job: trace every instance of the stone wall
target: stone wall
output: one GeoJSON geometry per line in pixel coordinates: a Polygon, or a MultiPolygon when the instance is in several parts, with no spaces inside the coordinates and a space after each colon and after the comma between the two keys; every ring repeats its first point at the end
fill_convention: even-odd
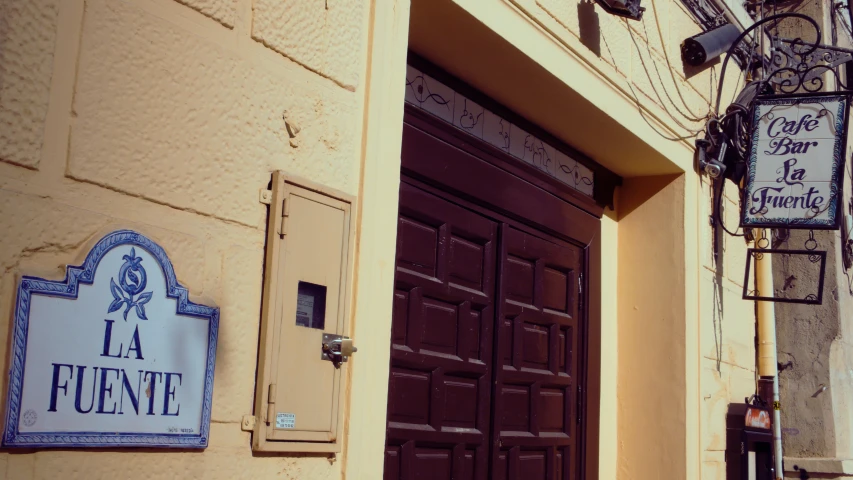
{"type": "MultiPolygon", "coordinates": [[[[841,473],[840,461],[853,458],[853,360],[853,320],[850,316],[853,306],[852,272],[844,267],[842,256],[842,231],[815,232],[819,250],[828,251],[822,306],[776,304],[779,361],[784,364],[790,362],[790,366],[780,373],[780,390],[782,406],[783,447],[787,470],[791,470],[794,464],[799,464],[811,472],[841,473]]],[[[850,48],[853,44],[849,28],[840,22],[837,16],[831,17],[826,4],[819,2],[806,2],[797,11],[815,18],[822,28],[822,43],[850,48]],[[834,22],[835,34],[829,22],[834,22]]],[[[792,263],[777,261],[774,265],[774,284],[779,293],[798,282],[814,291],[818,285],[818,279],[792,263]]],[[[851,181],[849,159],[853,148],[848,141],[847,162],[843,182],[842,213],[850,216],[851,181]]],[[[813,28],[806,24],[786,23],[784,35],[814,40],[813,28]]],[[[791,231],[789,238],[779,244],[780,248],[802,249],[808,239],[809,231],[791,231]]],[[[825,90],[834,90],[833,80],[827,76],[828,85],[825,90]]]]}
{"type": "Polygon", "coordinates": [[[62,279],[65,264],[80,264],[84,243],[114,228],[136,228],[161,244],[171,256],[179,281],[193,293],[211,298],[221,309],[210,443],[206,451],[159,454],[149,451],[42,451],[0,455],[0,478],[19,479],[64,478],[340,478],[343,463],[320,456],[252,456],[249,433],[241,431],[241,417],[253,411],[267,207],[258,201],[259,190],[267,187],[272,171],[280,169],[357,196],[359,188],[369,2],[362,0],[295,1],[209,0],[0,0],[0,287],[0,358],[6,361],[10,316],[18,275],[27,273],[62,279]]]}

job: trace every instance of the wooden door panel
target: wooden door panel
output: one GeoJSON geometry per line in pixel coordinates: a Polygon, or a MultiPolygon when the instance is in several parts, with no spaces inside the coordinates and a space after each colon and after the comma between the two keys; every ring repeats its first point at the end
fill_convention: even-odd
{"type": "Polygon", "coordinates": [[[392,328],[392,345],[389,384],[385,479],[488,479],[488,455],[491,385],[492,331],[494,311],[497,223],[403,182],[401,186],[392,328]]]}
{"type": "Polygon", "coordinates": [[[565,478],[563,473],[569,470],[571,451],[567,448],[524,449],[520,446],[499,450],[495,456],[494,468],[492,480],[508,480],[512,479],[527,480],[545,480],[565,478]]]}
{"type": "Polygon", "coordinates": [[[475,451],[458,447],[451,449],[429,448],[419,448],[414,446],[415,442],[408,442],[402,446],[387,446],[386,451],[383,480],[396,480],[400,478],[415,479],[452,479],[471,480],[484,477],[475,477],[475,451]],[[404,453],[407,460],[403,461],[404,453]]]}
{"type": "Polygon", "coordinates": [[[504,224],[501,228],[500,274],[495,356],[497,363],[494,369],[492,466],[495,478],[511,480],[533,479],[566,480],[576,478],[577,467],[573,462],[576,446],[578,383],[578,319],[583,249],[565,244],[558,244],[521,231],[504,224]]]}

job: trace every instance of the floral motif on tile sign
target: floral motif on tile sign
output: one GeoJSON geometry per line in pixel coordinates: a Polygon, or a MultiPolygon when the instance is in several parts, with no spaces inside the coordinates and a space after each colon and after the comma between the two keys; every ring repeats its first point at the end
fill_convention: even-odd
{"type": "Polygon", "coordinates": [[[437,80],[411,66],[407,66],[405,101],[409,103],[502,150],[519,160],[527,163],[543,171],[588,196],[593,196],[594,176],[592,171],[571,157],[507,120],[485,108],[437,80]]]}

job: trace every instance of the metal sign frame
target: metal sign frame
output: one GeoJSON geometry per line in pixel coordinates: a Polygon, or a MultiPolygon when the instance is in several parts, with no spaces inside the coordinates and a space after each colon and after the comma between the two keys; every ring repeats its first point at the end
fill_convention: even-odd
{"type": "Polygon", "coordinates": [[[745,300],[766,301],[782,303],[788,303],[818,305],[822,304],[825,276],[827,252],[814,250],[793,250],[749,248],[747,252],[743,292],[742,298],[745,300]],[[812,263],[820,262],[819,282],[816,294],[810,294],[803,298],[795,298],[771,297],[760,295],[761,292],[750,292],[748,288],[752,263],[752,259],[765,254],[803,255],[807,256],[812,263]]]}
{"type": "MultiPolygon", "coordinates": [[[[68,265],[64,281],[54,281],[32,276],[22,276],[18,284],[16,301],[14,310],[5,420],[2,442],[3,447],[33,448],[52,447],[82,447],[129,447],[206,448],[209,440],[215,362],[220,312],[218,307],[196,304],[189,300],[189,291],[179,284],[171,262],[163,248],[140,233],[130,230],[118,230],[105,235],[89,251],[83,264],[79,266],[68,265]],[[171,433],[59,431],[53,432],[19,432],[19,422],[27,422],[35,412],[21,412],[23,397],[32,296],[45,296],[77,300],[80,285],[94,285],[96,272],[101,261],[111,250],[122,246],[129,246],[146,251],[155,259],[165,278],[165,297],[176,301],[176,314],[208,320],[207,346],[200,421],[198,430],[191,433],[171,433]]],[[[126,302],[128,311],[135,306],[137,314],[144,318],[146,304],[151,297],[149,293],[133,296],[140,292],[124,293],[113,291],[113,296],[117,297],[109,307],[110,312],[118,311],[126,302]]],[[[122,282],[121,289],[128,287],[122,282]]]]}
{"type": "Polygon", "coordinates": [[[751,108],[750,139],[748,150],[746,181],[744,187],[744,199],[741,207],[740,226],[744,228],[775,228],[829,230],[838,230],[843,216],[841,211],[843,186],[843,174],[846,162],[845,155],[847,144],[847,130],[850,101],[850,92],[816,92],[814,93],[788,94],[757,97],[751,108]],[[835,137],[832,164],[832,177],[830,181],[831,196],[827,200],[828,219],[804,219],[787,217],[785,221],[758,221],[747,217],[749,198],[754,188],[757,162],[759,107],[763,105],[796,105],[806,103],[813,103],[822,98],[832,101],[839,101],[838,111],[834,112],[836,120],[835,127],[840,134],[835,137]]]}

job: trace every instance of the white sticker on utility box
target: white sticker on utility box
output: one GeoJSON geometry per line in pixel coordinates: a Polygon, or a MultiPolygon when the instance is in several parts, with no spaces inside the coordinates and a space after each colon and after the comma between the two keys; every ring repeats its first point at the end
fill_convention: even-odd
{"type": "Polygon", "coordinates": [[[276,428],[283,429],[295,429],[295,421],[296,417],[294,413],[276,413],[276,428]]]}

